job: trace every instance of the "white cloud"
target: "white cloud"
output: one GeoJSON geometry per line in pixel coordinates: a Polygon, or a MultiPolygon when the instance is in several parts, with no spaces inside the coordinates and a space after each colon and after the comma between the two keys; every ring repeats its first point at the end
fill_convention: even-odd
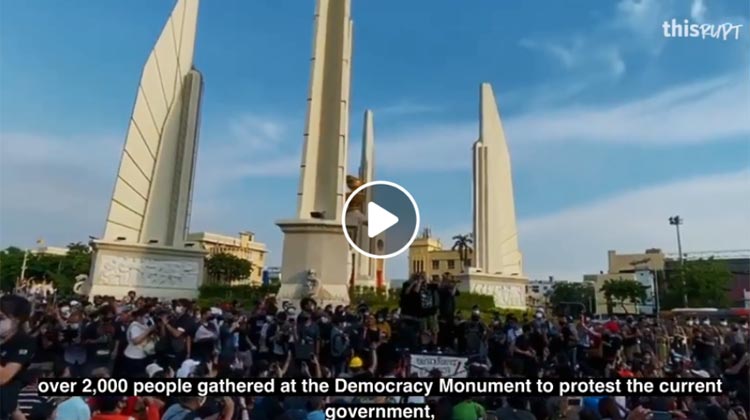
{"type": "Polygon", "coordinates": [[[461,123],[443,123],[412,126],[392,132],[384,132],[376,137],[375,151],[378,168],[402,172],[444,172],[466,167],[469,163],[470,152],[472,144],[478,136],[478,123],[461,123]]]}
{"type": "Polygon", "coordinates": [[[707,10],[707,8],[703,0],[693,0],[691,7],[691,16],[694,21],[701,23],[705,21],[705,17],[707,10]]]}
{"type": "Polygon", "coordinates": [[[378,116],[407,116],[419,114],[433,113],[441,111],[443,108],[433,104],[424,104],[406,100],[402,100],[402,101],[382,106],[378,106],[373,108],[375,112],[378,116]]]}
{"type": "Polygon", "coordinates": [[[555,58],[566,68],[570,69],[576,66],[580,57],[579,52],[580,45],[565,46],[549,42],[541,42],[525,38],[520,40],[519,45],[529,49],[542,51],[555,58]]]}
{"type": "MultiPolygon", "coordinates": [[[[576,36],[566,41],[557,39],[553,40],[542,41],[525,38],[518,41],[521,47],[542,52],[560,63],[564,69],[572,73],[594,76],[604,73],[611,79],[618,79],[625,74],[626,66],[618,47],[614,45],[601,45],[597,42],[586,41],[583,37],[576,36]]],[[[598,81],[599,77],[595,77],[590,82],[598,81]]]]}
{"type": "Polygon", "coordinates": [[[102,231],[120,157],[122,143],[115,136],[101,135],[84,135],[66,138],[3,132],[0,171],[0,239],[3,244],[32,245],[38,237],[44,237],[49,244],[62,245],[72,241],[87,240],[88,235],[99,236],[102,231]]]}
{"type": "Polygon", "coordinates": [[[262,116],[250,113],[246,113],[230,119],[228,123],[229,131],[231,134],[231,148],[236,149],[242,148],[248,152],[265,151],[272,150],[277,148],[285,132],[284,124],[276,118],[269,116],[262,116]]]}
{"type": "Polygon", "coordinates": [[[745,170],[740,172],[700,177],[664,184],[623,193],[594,202],[581,205],[541,217],[520,220],[519,233],[527,273],[533,278],[546,278],[551,274],[557,278],[579,280],[583,274],[606,270],[606,250],[613,249],[621,253],[640,252],[653,246],[673,253],[676,247],[675,230],[666,220],[677,213],[685,219],[682,231],[684,252],[750,249],[750,199],[750,171],[745,170]]]}
{"type": "Polygon", "coordinates": [[[198,189],[210,191],[249,177],[285,177],[297,173],[300,164],[299,155],[301,148],[302,129],[297,130],[301,122],[289,116],[263,115],[250,112],[228,117],[225,124],[227,131],[202,132],[197,165],[198,189]]]}
{"type": "MultiPolygon", "coordinates": [[[[750,98],[750,87],[741,75],[731,75],[677,86],[653,93],[648,96],[606,105],[561,106],[531,110],[503,118],[514,161],[522,161],[545,142],[588,142],[626,144],[641,147],[658,147],[683,144],[714,142],[750,136],[750,120],[747,115],[750,98]]],[[[395,131],[378,132],[376,142],[376,154],[379,167],[402,172],[441,172],[467,168],[470,164],[470,148],[478,134],[478,121],[457,121],[408,126],[395,131]]]]}
{"type": "MultiPolygon", "coordinates": [[[[669,253],[676,252],[675,229],[668,224],[668,217],[678,214],[683,217],[682,235],[684,252],[735,250],[750,250],[750,199],[750,170],[698,177],[628,191],[538,217],[519,219],[519,236],[526,274],[533,279],[545,279],[552,274],[557,279],[581,280],[583,274],[597,273],[607,268],[607,250],[615,250],[620,253],[639,252],[655,247],[669,253]]],[[[468,215],[465,221],[448,226],[433,226],[433,236],[440,238],[445,247],[450,247],[453,234],[471,231],[471,221],[468,215]]],[[[404,278],[406,271],[405,259],[403,264],[389,268],[389,275],[395,278],[404,278]]]]}
{"type": "Polygon", "coordinates": [[[666,89],[646,97],[609,105],[568,107],[527,113],[507,119],[506,128],[511,139],[519,142],[586,141],[652,145],[707,142],[750,135],[750,120],[747,115],[750,98],[747,81],[738,75],[702,81],[666,89]]]}

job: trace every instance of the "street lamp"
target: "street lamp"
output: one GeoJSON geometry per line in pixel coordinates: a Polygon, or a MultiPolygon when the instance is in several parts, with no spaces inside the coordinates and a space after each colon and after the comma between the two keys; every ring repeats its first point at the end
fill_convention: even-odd
{"type": "Polygon", "coordinates": [[[682,279],[683,293],[683,306],[688,307],[687,293],[684,275],[684,262],[681,244],[680,225],[684,223],[684,219],[683,219],[678,215],[669,217],[669,224],[676,227],[677,241],[679,259],[680,269],[680,274],[682,279]]]}

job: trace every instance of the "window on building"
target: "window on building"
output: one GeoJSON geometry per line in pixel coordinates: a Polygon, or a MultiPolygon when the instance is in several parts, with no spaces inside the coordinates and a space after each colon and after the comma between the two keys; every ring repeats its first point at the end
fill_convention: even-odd
{"type": "Polygon", "coordinates": [[[455,260],[448,260],[447,265],[449,270],[455,269],[455,260]]]}
{"type": "Polygon", "coordinates": [[[432,263],[432,269],[435,270],[439,269],[439,260],[433,260],[432,263]]]}

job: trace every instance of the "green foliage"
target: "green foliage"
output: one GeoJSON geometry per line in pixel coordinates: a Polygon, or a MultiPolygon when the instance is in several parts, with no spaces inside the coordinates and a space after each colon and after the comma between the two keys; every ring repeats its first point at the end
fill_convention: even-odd
{"type": "Polygon", "coordinates": [[[683,267],[669,273],[668,286],[664,291],[662,304],[665,309],[683,306],[683,296],[687,291],[688,307],[707,307],[726,308],[729,304],[728,294],[729,286],[732,276],[725,261],[718,261],[711,258],[691,261],[685,261],[683,267]]]}
{"type": "Polygon", "coordinates": [[[200,287],[199,292],[198,304],[202,307],[218,306],[220,304],[237,300],[240,307],[251,308],[256,301],[261,301],[269,294],[278,292],[279,288],[279,283],[273,283],[269,285],[254,286],[248,285],[233,286],[226,284],[206,284],[200,287]]]}
{"type": "Polygon", "coordinates": [[[349,294],[350,300],[353,304],[358,304],[363,303],[368,305],[369,307],[377,309],[385,308],[392,309],[398,307],[399,301],[399,295],[400,289],[390,289],[370,287],[356,286],[354,288],[350,288],[349,294]]]}
{"type": "Polygon", "coordinates": [[[579,303],[584,305],[590,313],[595,309],[591,307],[594,297],[595,292],[593,287],[588,283],[556,282],[553,287],[549,297],[550,304],[554,307],[564,303],[579,303]]]}
{"type": "Polygon", "coordinates": [[[607,302],[608,311],[611,312],[612,307],[615,303],[619,304],[626,313],[628,312],[625,303],[629,302],[636,305],[642,302],[646,299],[646,291],[648,287],[643,285],[637,281],[629,279],[610,279],[605,282],[600,289],[603,293],[607,302]]]}
{"type": "Polygon", "coordinates": [[[456,308],[462,312],[467,313],[471,311],[475,305],[485,312],[490,311],[499,310],[501,309],[495,307],[493,296],[465,292],[461,292],[456,299],[456,308]]]}
{"type": "Polygon", "coordinates": [[[250,261],[225,253],[218,253],[207,258],[205,263],[208,279],[212,282],[227,283],[234,280],[242,280],[246,279],[252,274],[254,267],[250,261]]]}
{"type": "MultiPolygon", "coordinates": [[[[66,296],[72,294],[76,276],[89,273],[91,264],[91,251],[87,245],[79,242],[68,244],[68,253],[64,255],[36,254],[28,253],[26,270],[23,276],[28,279],[47,279],[51,280],[61,296],[66,296]]],[[[10,247],[0,252],[0,289],[5,290],[12,290],[15,286],[17,280],[21,275],[25,251],[15,247],[10,247]]]]}
{"type": "Polygon", "coordinates": [[[21,273],[24,255],[24,251],[16,247],[10,247],[0,252],[0,289],[4,291],[9,291],[13,289],[17,280],[21,273]]]}

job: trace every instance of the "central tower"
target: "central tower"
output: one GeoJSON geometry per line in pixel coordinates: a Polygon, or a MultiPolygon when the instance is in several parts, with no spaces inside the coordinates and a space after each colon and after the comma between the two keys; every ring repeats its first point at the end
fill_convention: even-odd
{"type": "Polygon", "coordinates": [[[279,300],[296,300],[306,297],[314,297],[320,302],[339,302],[348,303],[347,274],[348,245],[341,227],[344,200],[348,149],[350,83],[351,79],[352,23],[350,16],[351,0],[317,0],[314,22],[314,41],[311,62],[311,73],[307,101],[307,113],[301,162],[296,219],[277,221],[284,234],[282,261],[282,284],[279,293],[279,300]]]}

